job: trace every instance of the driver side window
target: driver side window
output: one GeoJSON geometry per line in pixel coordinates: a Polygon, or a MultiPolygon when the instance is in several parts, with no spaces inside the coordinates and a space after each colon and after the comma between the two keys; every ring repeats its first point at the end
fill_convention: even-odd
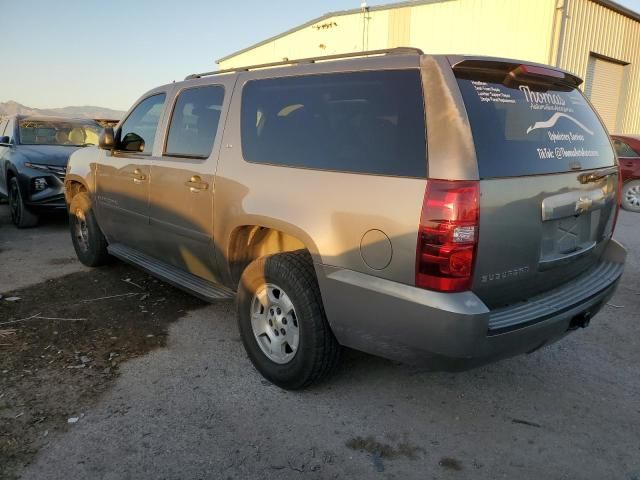
{"type": "Polygon", "coordinates": [[[149,155],[152,153],[157,129],[160,118],[163,111],[166,95],[162,93],[147,98],[140,103],[131,113],[122,125],[118,134],[120,150],[139,152],[149,155]]]}

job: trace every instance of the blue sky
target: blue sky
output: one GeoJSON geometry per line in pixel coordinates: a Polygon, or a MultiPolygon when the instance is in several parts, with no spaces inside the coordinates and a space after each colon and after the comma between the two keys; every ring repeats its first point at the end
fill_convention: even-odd
{"type": "MultiPolygon", "coordinates": [[[[29,106],[43,108],[77,105],[93,105],[125,110],[145,91],[158,85],[181,79],[190,73],[214,69],[216,59],[307,21],[329,11],[357,8],[361,0],[324,0],[317,2],[294,0],[237,1],[211,0],[65,0],[57,3],[47,0],[0,0],[2,15],[1,39],[5,48],[0,73],[0,101],[14,100],[29,106]]],[[[628,7],[640,12],[640,0],[619,0],[628,7]]],[[[370,6],[392,2],[369,0],[370,6]]]]}

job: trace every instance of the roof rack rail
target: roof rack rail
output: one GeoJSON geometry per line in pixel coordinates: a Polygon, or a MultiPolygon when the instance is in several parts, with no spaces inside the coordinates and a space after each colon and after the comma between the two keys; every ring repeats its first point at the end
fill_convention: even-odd
{"type": "Polygon", "coordinates": [[[227,69],[207,72],[187,75],[184,80],[189,80],[209,76],[234,72],[238,72],[279,66],[305,64],[306,63],[314,63],[322,61],[358,57],[362,57],[376,55],[393,55],[406,54],[423,55],[424,53],[421,49],[412,47],[396,47],[394,48],[337,54],[325,56],[288,60],[227,69]]]}

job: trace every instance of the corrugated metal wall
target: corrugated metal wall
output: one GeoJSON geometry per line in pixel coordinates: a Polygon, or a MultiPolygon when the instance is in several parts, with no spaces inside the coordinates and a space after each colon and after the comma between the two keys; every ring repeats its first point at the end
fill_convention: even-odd
{"type": "Polygon", "coordinates": [[[421,48],[426,52],[437,54],[447,53],[456,54],[472,54],[514,58],[542,63],[548,62],[553,36],[555,0],[457,0],[413,7],[411,19],[411,45],[421,48]]]}
{"type": "Polygon", "coordinates": [[[231,57],[219,63],[221,69],[279,61],[288,58],[303,58],[366,50],[371,50],[388,48],[390,15],[395,10],[379,10],[370,12],[362,12],[346,15],[338,15],[326,18],[313,24],[309,24],[287,35],[278,37],[261,45],[231,57]]]}
{"type": "Polygon", "coordinates": [[[418,47],[429,53],[471,54],[509,57],[544,63],[548,62],[552,44],[555,7],[556,0],[443,0],[430,3],[418,3],[400,8],[374,9],[366,13],[356,12],[326,18],[314,24],[306,25],[288,35],[277,37],[257,47],[220,61],[221,69],[282,60],[284,58],[298,58],[402,46],[418,47]]]}
{"type": "Polygon", "coordinates": [[[389,18],[388,47],[409,46],[411,43],[411,18],[413,7],[407,7],[405,8],[399,8],[389,11],[389,18]]]}
{"type": "Polygon", "coordinates": [[[559,66],[575,73],[583,78],[587,77],[590,59],[592,53],[626,63],[623,86],[620,96],[619,115],[615,129],[622,133],[640,133],[640,22],[625,16],[590,0],[566,0],[568,8],[565,29],[560,43],[561,47],[559,66]]]}

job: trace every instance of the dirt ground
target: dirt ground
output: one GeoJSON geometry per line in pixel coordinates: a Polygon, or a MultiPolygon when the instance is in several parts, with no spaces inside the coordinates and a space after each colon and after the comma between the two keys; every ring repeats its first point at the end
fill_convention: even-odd
{"type": "Polygon", "coordinates": [[[146,353],[151,349],[165,345],[168,325],[189,310],[203,307],[204,303],[121,263],[116,263],[108,268],[68,274],[33,286],[3,293],[5,298],[18,297],[15,301],[0,301],[0,449],[0,464],[9,477],[19,467],[28,463],[40,447],[47,442],[48,434],[66,429],[70,418],[75,418],[79,406],[86,408],[108,387],[118,373],[119,363],[146,353]]]}
{"type": "Polygon", "coordinates": [[[640,479],[640,284],[640,216],[623,212],[617,234],[630,250],[627,270],[619,291],[589,328],[538,352],[460,374],[431,373],[348,350],[340,368],[328,382],[304,392],[284,392],[260,378],[245,357],[236,329],[232,301],[208,305],[119,262],[100,269],[86,269],[75,261],[63,218],[53,219],[37,229],[18,231],[8,224],[5,206],[0,206],[0,402],[0,478],[50,479],[95,478],[300,478],[477,478],[640,479]]]}
{"type": "Polygon", "coordinates": [[[153,278],[136,269],[117,261],[102,269],[86,269],[78,263],[66,232],[66,218],[62,215],[54,215],[37,228],[19,231],[9,224],[4,205],[0,205],[0,255],[2,266],[0,309],[0,478],[16,478],[21,467],[28,464],[40,448],[48,443],[49,435],[64,431],[78,416],[77,409],[89,407],[110,385],[117,376],[120,363],[165,345],[169,323],[183,316],[186,311],[204,307],[205,303],[153,278]],[[38,262],[33,262],[33,252],[44,252],[38,262]],[[41,273],[34,275],[26,267],[37,267],[41,273]],[[29,279],[42,281],[28,287],[29,279]]]}

